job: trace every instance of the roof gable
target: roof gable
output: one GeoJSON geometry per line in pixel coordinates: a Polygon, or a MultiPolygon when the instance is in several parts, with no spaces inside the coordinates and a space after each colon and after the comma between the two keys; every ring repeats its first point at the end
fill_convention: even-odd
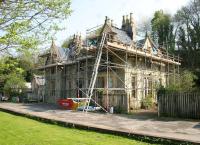
{"type": "Polygon", "coordinates": [[[148,53],[157,54],[158,52],[158,48],[154,43],[150,37],[151,36],[147,36],[146,39],[143,40],[143,45],[142,43],[140,48],[143,48],[141,49],[148,53]]]}
{"type": "Polygon", "coordinates": [[[45,64],[48,65],[46,64],[51,64],[56,62],[60,62],[66,60],[67,60],[68,56],[68,52],[69,50],[64,48],[58,47],[55,45],[54,40],[52,40],[52,44],[51,44],[49,56],[48,54],[47,57],[45,64]]]}
{"type": "Polygon", "coordinates": [[[117,41],[118,41],[124,44],[131,45],[132,39],[127,35],[129,34],[125,33],[127,32],[114,26],[109,25],[105,23],[102,30],[102,33],[111,33],[115,36],[116,40],[117,41]]]}

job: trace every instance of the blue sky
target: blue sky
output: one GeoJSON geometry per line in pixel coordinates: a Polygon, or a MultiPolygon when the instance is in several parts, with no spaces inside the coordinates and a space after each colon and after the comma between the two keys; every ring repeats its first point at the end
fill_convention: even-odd
{"type": "Polygon", "coordinates": [[[115,24],[120,27],[121,26],[122,16],[128,14],[132,12],[137,25],[143,19],[147,18],[152,16],[155,11],[157,10],[164,9],[162,10],[169,12],[167,13],[173,14],[180,8],[184,5],[186,5],[189,0],[72,0],[72,4],[71,9],[72,7],[73,12],[70,17],[66,20],[63,20],[62,24],[61,25],[65,26],[67,29],[57,33],[56,36],[56,43],[57,45],[61,45],[64,40],[71,35],[78,32],[82,34],[83,35],[85,35],[86,29],[91,28],[93,27],[104,23],[105,16],[107,16],[112,19],[113,19],[115,24]]]}

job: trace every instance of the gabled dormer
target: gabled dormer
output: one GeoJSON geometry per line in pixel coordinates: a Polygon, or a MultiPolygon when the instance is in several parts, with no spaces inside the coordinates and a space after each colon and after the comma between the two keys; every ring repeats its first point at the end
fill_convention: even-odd
{"type": "Polygon", "coordinates": [[[45,65],[52,64],[60,61],[61,57],[61,53],[60,55],[59,49],[56,45],[53,39],[52,38],[52,42],[49,52],[42,56],[45,57],[46,55],[46,60],[45,65]]]}
{"type": "Polygon", "coordinates": [[[124,45],[131,45],[132,41],[133,42],[132,38],[132,34],[128,33],[128,29],[130,29],[127,25],[127,29],[126,30],[123,28],[121,29],[115,26],[114,27],[113,20],[111,20],[107,17],[106,17],[104,26],[103,27],[102,33],[107,33],[108,35],[107,37],[108,41],[113,42],[120,44],[120,43],[124,45]]]}
{"type": "Polygon", "coordinates": [[[160,50],[159,49],[152,40],[150,36],[148,34],[147,36],[146,34],[145,39],[142,39],[136,42],[137,46],[137,49],[141,50],[149,54],[155,55],[159,54],[160,50]]]}
{"type": "Polygon", "coordinates": [[[146,37],[146,39],[144,45],[142,49],[148,53],[157,54],[158,50],[157,46],[156,46],[148,34],[146,37]]]}

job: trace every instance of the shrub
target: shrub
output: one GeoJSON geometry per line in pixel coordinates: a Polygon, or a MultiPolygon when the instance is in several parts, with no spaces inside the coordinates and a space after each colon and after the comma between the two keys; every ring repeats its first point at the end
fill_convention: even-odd
{"type": "Polygon", "coordinates": [[[195,81],[197,78],[198,77],[191,72],[187,70],[185,70],[181,72],[180,75],[178,75],[175,79],[175,81],[170,83],[170,85],[169,85],[165,88],[162,86],[158,89],[158,93],[163,93],[167,92],[165,93],[176,92],[190,92],[195,90],[196,89],[195,85],[195,81]]]}
{"type": "Polygon", "coordinates": [[[152,108],[154,104],[153,99],[151,95],[146,96],[148,97],[143,98],[141,102],[142,104],[142,108],[144,109],[148,109],[152,108]]]}
{"type": "Polygon", "coordinates": [[[5,93],[9,95],[10,96],[16,97],[17,96],[22,95],[25,88],[26,88],[25,83],[25,81],[21,75],[19,75],[12,73],[14,74],[10,74],[9,77],[4,86],[4,89],[5,93]]]}

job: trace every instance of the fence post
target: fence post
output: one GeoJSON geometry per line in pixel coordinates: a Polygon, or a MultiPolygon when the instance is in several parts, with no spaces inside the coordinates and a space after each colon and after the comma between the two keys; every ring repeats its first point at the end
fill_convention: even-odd
{"type": "Polygon", "coordinates": [[[160,93],[158,93],[157,96],[158,108],[158,117],[160,117],[160,93]]]}

